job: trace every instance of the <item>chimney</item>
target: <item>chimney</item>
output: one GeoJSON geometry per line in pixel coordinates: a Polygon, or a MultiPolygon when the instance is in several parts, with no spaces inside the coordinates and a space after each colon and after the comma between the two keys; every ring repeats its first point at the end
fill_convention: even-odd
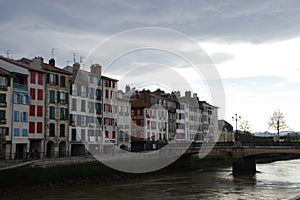
{"type": "Polygon", "coordinates": [[[128,85],[126,85],[125,89],[125,93],[127,93],[131,91],[130,86],[128,85]]]}
{"type": "Polygon", "coordinates": [[[76,78],[78,73],[80,69],[80,64],[78,63],[74,63],[73,66],[73,78],[76,78]]]}
{"type": "Polygon", "coordinates": [[[186,91],[185,94],[186,99],[190,100],[191,98],[191,92],[190,91],[186,91]]]}
{"type": "Polygon", "coordinates": [[[30,62],[30,66],[40,69],[42,69],[43,63],[44,63],[44,59],[41,57],[35,57],[34,59],[33,57],[31,64],[30,62]]]}
{"type": "Polygon", "coordinates": [[[49,65],[54,66],[55,66],[55,59],[53,58],[52,57],[49,61],[49,65]]]}
{"type": "Polygon", "coordinates": [[[102,71],[101,73],[102,67],[98,64],[93,64],[92,66],[91,64],[90,70],[92,74],[100,75],[101,76],[102,71]]]}

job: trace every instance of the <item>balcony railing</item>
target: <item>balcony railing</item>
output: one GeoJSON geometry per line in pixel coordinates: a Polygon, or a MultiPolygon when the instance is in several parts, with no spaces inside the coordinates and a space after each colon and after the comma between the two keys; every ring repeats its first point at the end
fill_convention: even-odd
{"type": "Polygon", "coordinates": [[[28,92],[28,86],[27,85],[17,84],[19,83],[14,83],[14,91],[28,92]]]}
{"type": "Polygon", "coordinates": [[[0,85],[0,90],[7,90],[7,87],[9,86],[5,85],[0,85]]]}
{"type": "Polygon", "coordinates": [[[0,107],[7,107],[7,102],[0,102],[0,107]]]}
{"type": "Polygon", "coordinates": [[[0,124],[6,124],[7,120],[5,119],[0,119],[0,124]]]}

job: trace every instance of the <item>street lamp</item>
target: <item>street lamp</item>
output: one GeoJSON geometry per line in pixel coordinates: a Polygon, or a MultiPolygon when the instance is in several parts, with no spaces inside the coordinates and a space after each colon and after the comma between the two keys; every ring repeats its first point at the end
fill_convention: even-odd
{"type": "Polygon", "coordinates": [[[241,116],[238,116],[237,112],[232,118],[232,120],[236,122],[236,136],[237,138],[238,130],[237,128],[238,120],[241,120],[241,116]]]}

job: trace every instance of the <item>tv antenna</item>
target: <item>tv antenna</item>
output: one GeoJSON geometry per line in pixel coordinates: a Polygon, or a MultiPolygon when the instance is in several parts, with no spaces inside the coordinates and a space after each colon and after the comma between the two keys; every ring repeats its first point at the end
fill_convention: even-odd
{"type": "Polygon", "coordinates": [[[76,56],[75,52],[72,52],[73,56],[73,61],[75,65],[76,62],[76,56]]]}
{"type": "Polygon", "coordinates": [[[52,58],[54,58],[54,54],[55,48],[52,48],[51,50],[51,54],[52,58]]]}

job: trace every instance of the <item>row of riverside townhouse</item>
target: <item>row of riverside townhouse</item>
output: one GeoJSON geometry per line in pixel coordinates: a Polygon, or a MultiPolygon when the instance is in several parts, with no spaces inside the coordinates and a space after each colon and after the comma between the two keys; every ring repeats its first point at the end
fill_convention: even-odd
{"type": "Polygon", "coordinates": [[[2,159],[22,159],[29,156],[48,157],[81,156],[90,153],[110,153],[118,149],[135,151],[141,149],[141,144],[144,150],[157,149],[160,143],[166,143],[171,140],[179,141],[204,140],[215,140],[215,133],[218,132],[217,108],[203,101],[199,101],[197,95],[187,91],[183,97],[179,92],[166,93],[160,90],[152,92],[148,90],[136,91],[127,86],[125,92],[118,90],[118,80],[111,78],[102,75],[100,64],[92,64],[88,70],[82,69],[79,63],[63,68],[57,67],[53,58],[46,64],[41,56],[31,59],[24,58],[16,60],[0,56],[0,151],[2,159]]]}

